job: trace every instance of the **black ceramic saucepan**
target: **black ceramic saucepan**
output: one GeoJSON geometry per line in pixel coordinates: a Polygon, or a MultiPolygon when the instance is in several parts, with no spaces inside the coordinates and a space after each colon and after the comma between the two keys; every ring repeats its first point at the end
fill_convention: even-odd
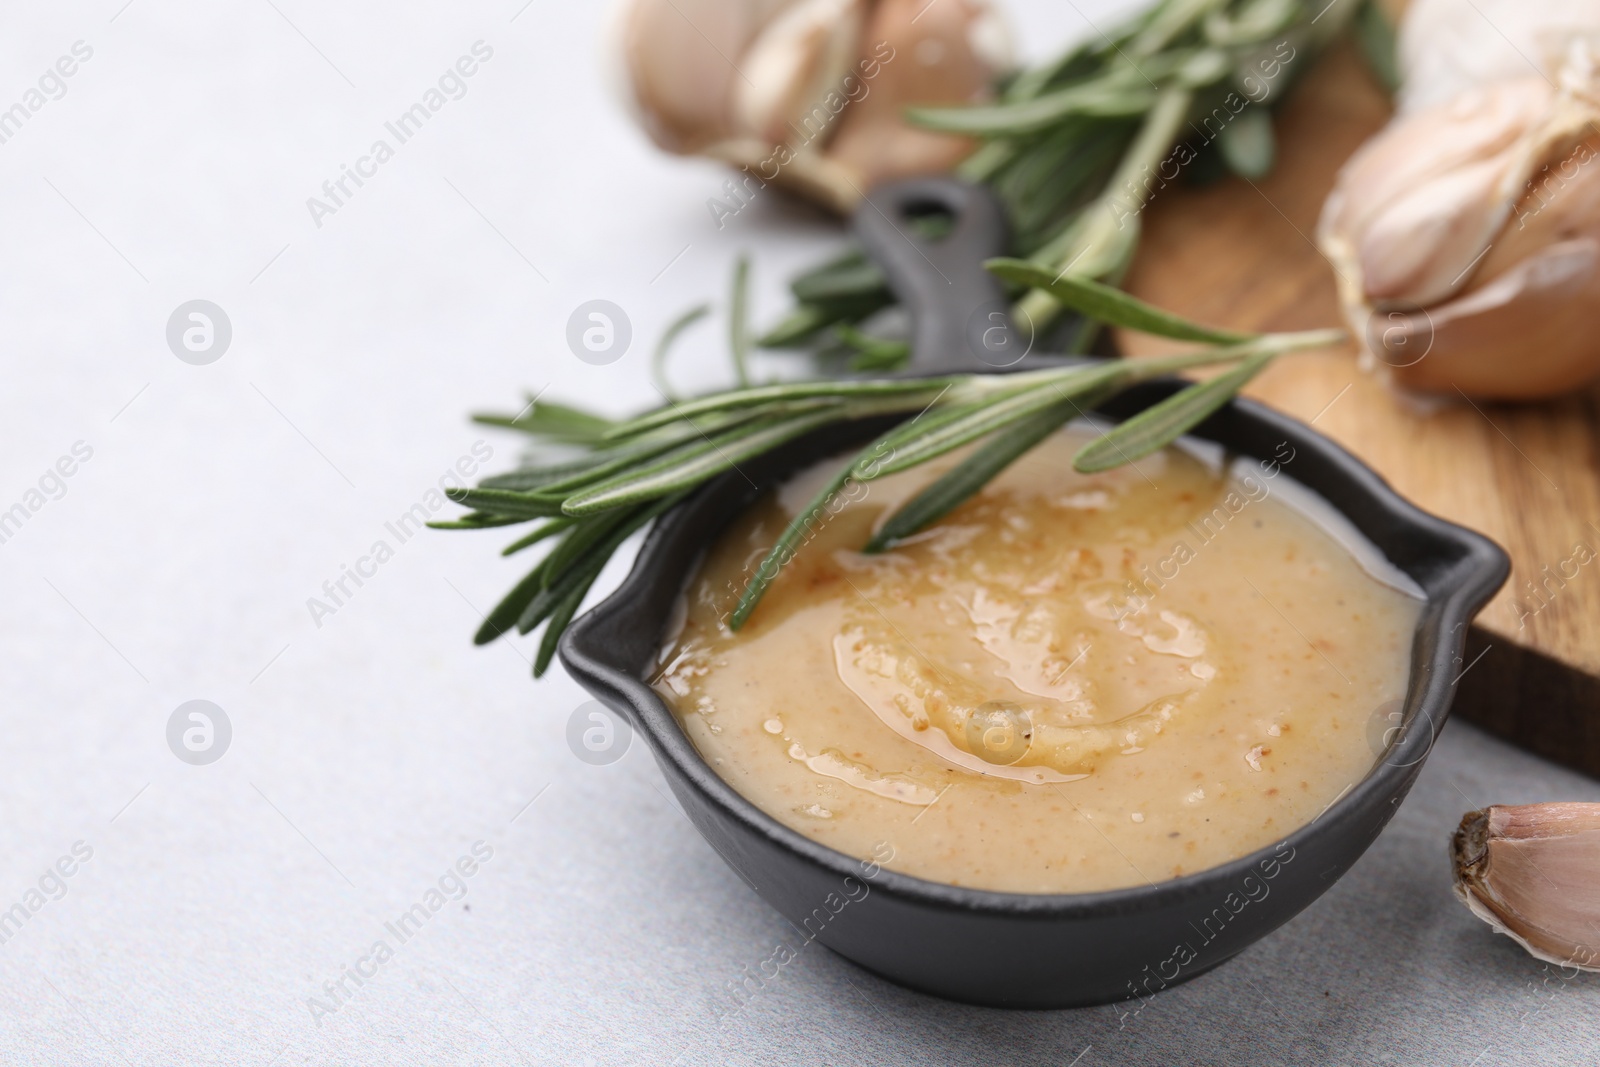
{"type": "MultiPolygon", "coordinates": [[[[940,996],[983,1005],[1035,1008],[1077,1006],[1148,996],[1223,963],[1306,908],[1355,862],[1383,829],[1410,788],[1450,708],[1468,623],[1506,578],[1509,560],[1495,544],[1473,532],[1426,514],[1396,494],[1377,474],[1310,427],[1245,399],[1222,408],[1191,434],[1241,457],[1270,460],[1285,441],[1295,452],[1291,477],[1324,499],[1423,591],[1427,600],[1412,642],[1410,684],[1393,738],[1367,777],[1279,845],[1200,873],[1142,886],[1087,894],[1041,895],[986,891],[927,882],[827,848],[776,821],[730,788],[694,749],[663,700],[647,685],[672,609],[705,549],[756,496],[750,481],[767,486],[818,458],[860,446],[885,424],[833,427],[713,483],[656,524],[622,587],[571,626],[560,647],[568,671],[606,704],[631,718],[699,832],[752,888],[796,926],[848,959],[892,981],[940,996]]],[[[1010,327],[999,287],[977,265],[999,249],[1003,234],[1000,211],[983,191],[943,179],[906,182],[879,190],[857,214],[856,228],[911,315],[916,372],[984,371],[1039,362],[1010,327]],[[941,241],[915,240],[909,218],[932,210],[952,216],[953,230],[941,241]]],[[[1173,393],[1179,384],[1165,381],[1140,386],[1108,403],[1099,414],[1114,421],[1173,393]]]]}

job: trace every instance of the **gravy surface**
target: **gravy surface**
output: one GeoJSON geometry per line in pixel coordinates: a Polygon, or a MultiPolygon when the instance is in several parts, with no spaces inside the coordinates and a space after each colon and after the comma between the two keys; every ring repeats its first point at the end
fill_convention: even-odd
{"type": "Polygon", "coordinates": [[[859,553],[877,523],[959,459],[959,455],[850,489],[819,521],[738,634],[724,624],[747,579],[791,517],[845,459],[818,463],[741,516],[712,548],[689,586],[654,682],[699,751],[734,788],[783,824],[850,856],[894,855],[884,865],[932,881],[1017,892],[1082,892],[1134,885],[1195,872],[1272,844],[1315,817],[1370,769],[1382,744],[1384,718],[1404,695],[1419,599],[1372,575],[1347,546],[1282,498],[1288,479],[1276,461],[1223,470],[1176,448],[1102,475],[1077,475],[1070,461],[1089,431],[1068,428],[1033,450],[941,522],[881,556],[859,553]]]}

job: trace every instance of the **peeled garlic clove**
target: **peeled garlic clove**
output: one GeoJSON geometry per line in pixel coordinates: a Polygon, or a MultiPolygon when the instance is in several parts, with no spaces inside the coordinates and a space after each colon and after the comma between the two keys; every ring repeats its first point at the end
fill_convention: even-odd
{"type": "Polygon", "coordinates": [[[618,10],[613,27],[636,118],[657,145],[670,152],[690,154],[733,134],[732,93],[740,76],[736,62],[771,18],[788,4],[789,0],[631,0],[618,10]]]}
{"type": "Polygon", "coordinates": [[[1465,815],[1451,842],[1456,891],[1472,912],[1499,932],[1512,937],[1536,958],[1564,967],[1600,971],[1600,803],[1547,803],[1522,806],[1494,806],[1465,815]]]}
{"type": "Polygon", "coordinates": [[[914,105],[952,105],[980,103],[991,98],[994,79],[1012,64],[1010,38],[996,9],[985,0],[878,0],[863,36],[863,61],[878,73],[862,82],[865,93],[849,105],[826,152],[827,158],[847,171],[853,183],[864,191],[879,181],[946,171],[970,153],[974,145],[970,139],[916,128],[904,121],[903,110],[914,105]]]}
{"type": "Polygon", "coordinates": [[[865,0],[803,0],[775,17],[757,36],[739,62],[745,77],[735,84],[735,121],[740,133],[770,144],[819,142],[827,135],[837,113],[828,107],[827,95],[843,86],[857,57],[866,10],[865,0]]]}

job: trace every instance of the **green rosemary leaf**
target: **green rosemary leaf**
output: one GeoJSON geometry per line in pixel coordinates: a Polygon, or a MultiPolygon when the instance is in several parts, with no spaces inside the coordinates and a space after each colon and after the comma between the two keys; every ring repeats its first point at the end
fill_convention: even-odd
{"type": "Polygon", "coordinates": [[[507,490],[518,492],[532,492],[572,471],[582,470],[592,465],[592,461],[586,459],[583,463],[553,467],[540,467],[520,468],[482,479],[478,484],[478,488],[507,490]]]}
{"type": "Polygon", "coordinates": [[[569,476],[589,470],[613,453],[607,452],[590,452],[571,462],[522,467],[481,479],[477,487],[532,493],[569,476]]]}
{"type": "Polygon", "coordinates": [[[1233,398],[1239,390],[1277,355],[1276,350],[1250,354],[1236,366],[1210,379],[1192,385],[1114,427],[1078,452],[1074,458],[1074,468],[1085,473],[1101,471],[1134,461],[1161,449],[1201,422],[1233,398]]]}
{"type": "MultiPolygon", "coordinates": [[[[1244,360],[1243,365],[1205,383],[1219,393],[1210,407],[1141,455],[1170,441],[1220,406],[1261,367],[1283,351],[1334,342],[1337,331],[1316,331],[1282,337],[1265,351],[1245,352],[1223,349],[1170,357],[1014,374],[1003,390],[974,401],[956,400],[947,408],[926,413],[883,434],[836,474],[790,522],[746,584],[727,625],[736,631],[743,625],[783,566],[792,558],[800,541],[849,484],[865,482],[922,463],[988,433],[1018,424],[1055,405],[1093,406],[1133,382],[1204,364],[1244,360]]],[[[996,388],[994,380],[978,375],[964,384],[996,388]]],[[[1113,455],[1102,470],[1139,457],[1113,455]]]]}
{"type": "Polygon", "coordinates": [[[575,562],[585,557],[594,546],[603,542],[632,517],[633,509],[619,507],[612,510],[578,519],[569,529],[568,533],[559,540],[546,558],[543,584],[546,589],[570,570],[575,562]]]}
{"type": "Polygon", "coordinates": [[[1158,2],[1135,9],[1117,20],[1107,32],[1100,50],[1102,55],[1118,52],[1141,34],[1160,14],[1163,4],[1158,2]]]}
{"type": "Polygon", "coordinates": [[[618,472],[636,468],[638,464],[650,461],[684,447],[704,442],[712,435],[723,433],[760,417],[761,413],[755,409],[713,413],[675,425],[668,425],[634,438],[622,445],[595,455],[594,462],[574,469],[565,476],[545,482],[537,488],[539,494],[547,498],[564,499],[573,492],[612,476],[618,472]]]}
{"type": "Polygon", "coordinates": [[[620,471],[636,470],[639,465],[690,446],[700,445],[716,435],[729,433],[737,428],[757,421],[818,410],[831,404],[825,397],[711,413],[677,423],[659,426],[611,448],[593,452],[582,461],[560,467],[520,471],[485,480],[481,485],[523,490],[539,500],[561,502],[574,493],[614,476],[620,471]]]}
{"type": "Polygon", "coordinates": [[[533,677],[537,679],[546,672],[558,648],[560,637],[572,619],[598,574],[598,569],[585,581],[580,581],[551,614],[543,633],[533,666],[533,677]]]}
{"type": "Polygon", "coordinates": [[[966,418],[991,402],[995,398],[984,398],[979,400],[945,404],[931,403],[912,418],[888,431],[874,443],[878,464],[894,453],[901,445],[944,427],[951,422],[966,418]]]}
{"type": "Polygon", "coordinates": [[[730,349],[738,383],[742,388],[750,385],[748,366],[750,343],[748,320],[749,257],[741,253],[735,264],[730,297],[729,331],[730,349]]]}
{"type": "Polygon", "coordinates": [[[1153,56],[1165,49],[1213,10],[1224,5],[1224,0],[1169,0],[1155,6],[1150,20],[1130,43],[1127,50],[1134,57],[1153,56]]]}
{"type": "MultiPolygon", "coordinates": [[[[564,573],[550,576],[547,583],[527,602],[516,622],[518,632],[526,634],[551,615],[557,608],[581,583],[593,581],[621,545],[636,531],[681,501],[686,494],[680,493],[663,498],[648,505],[630,510],[621,524],[615,525],[604,538],[587,546],[583,554],[570,560],[564,573]]],[[[548,558],[542,563],[548,565],[548,558]]]]}
{"type": "Polygon", "coordinates": [[[979,147],[958,164],[953,172],[958,178],[977,183],[990,182],[1003,173],[1022,155],[1021,145],[1014,139],[991,139],[981,143],[979,147]]]}
{"type": "Polygon", "coordinates": [[[502,556],[510,556],[524,549],[563,532],[573,526],[576,520],[563,517],[549,520],[536,528],[523,537],[506,546],[502,551],[502,556]]]}
{"type": "MultiPolygon", "coordinates": [[[[1041,392],[1051,392],[1046,404],[1066,397],[1051,390],[1026,388],[1041,381],[1038,375],[1012,375],[1017,387],[988,400],[956,403],[946,410],[924,411],[919,416],[888,431],[856,455],[853,461],[838,472],[789,523],[747,583],[727,625],[735,631],[743,625],[782,567],[791,559],[801,538],[809,534],[823,511],[829,508],[849,483],[863,483],[912,464],[902,462],[893,468],[888,465],[903,459],[902,449],[917,448],[927,460],[973,438],[964,436],[940,451],[932,451],[925,443],[926,439],[947,429],[951,423],[972,424],[974,416],[1003,405],[1017,417],[1030,413],[1030,409],[1015,402],[1027,398],[1035,398],[1041,392]]],[[[1034,411],[1041,402],[1033,399],[1034,411]]]]}
{"type": "MultiPolygon", "coordinates": [[[[1122,262],[1138,239],[1140,213],[1153,187],[1147,178],[1167,156],[1176,140],[1187,127],[1194,94],[1189,88],[1171,84],[1161,90],[1107,181],[1104,190],[1079,216],[1079,221],[1051,240],[1049,252],[1042,248],[1031,257],[1035,262],[1048,264],[1056,274],[1071,272],[1080,277],[1101,278],[1110,272],[1114,264],[1122,262]]],[[[1025,295],[1016,306],[1017,319],[1032,323],[1035,330],[1043,330],[1058,315],[1062,307],[1050,294],[1036,290],[1025,295]]]]}
{"type": "Polygon", "coordinates": [[[562,514],[559,503],[553,503],[526,493],[501,489],[461,488],[452,487],[446,490],[446,496],[453,501],[478,510],[499,516],[527,518],[553,518],[562,514]]]}
{"type": "Polygon", "coordinates": [[[790,283],[791,292],[797,300],[805,303],[820,304],[887,292],[887,281],[881,269],[860,251],[854,251],[838,260],[795,278],[790,283]]]}
{"type": "Polygon", "coordinates": [[[469,512],[452,521],[432,521],[425,524],[430,528],[437,529],[485,529],[518,524],[529,520],[525,518],[490,514],[482,512],[469,512]]]}
{"type": "Polygon", "coordinates": [[[914,434],[902,430],[887,440],[873,464],[863,472],[873,477],[880,477],[919,465],[1045,409],[1100,389],[1124,376],[1131,365],[1115,362],[1103,367],[1090,367],[1052,378],[1050,384],[1021,389],[960,407],[958,416],[916,430],[914,434]]]}
{"type": "Polygon", "coordinates": [[[1058,275],[1035,264],[1016,259],[998,258],[985,262],[985,267],[1002,280],[1046,292],[1062,305],[1105,323],[1169,338],[1223,344],[1230,344],[1254,340],[1258,335],[1203,326],[1167,312],[1116,289],[1085,278],[1072,275],[1058,275]]]}
{"type": "Polygon", "coordinates": [[[543,585],[527,603],[516,622],[516,628],[519,634],[526,635],[551,616],[554,612],[579,584],[593,581],[602,569],[610,553],[583,558],[582,565],[570,569],[551,581],[547,568],[540,578],[550,584],[543,585]]]}
{"type": "Polygon", "coordinates": [[[875,337],[847,325],[842,324],[835,327],[835,333],[843,344],[855,353],[849,363],[850,370],[857,372],[874,372],[898,370],[906,364],[910,355],[909,342],[875,337]]]}
{"type": "Polygon", "coordinates": [[[480,424],[516,430],[556,443],[584,445],[597,441],[614,424],[611,420],[569,405],[535,399],[517,416],[486,414],[474,414],[471,420],[480,424]]]}
{"type": "Polygon", "coordinates": [[[777,349],[802,346],[828,327],[844,319],[837,309],[813,304],[800,303],[793,309],[772,329],[757,339],[756,343],[760,348],[777,349]]]}
{"type": "Polygon", "coordinates": [[[473,637],[474,644],[479,645],[487,644],[515,627],[517,619],[542,588],[542,574],[546,562],[542,560],[490,611],[473,637]]]}
{"type": "Polygon", "coordinates": [[[841,401],[900,397],[904,399],[904,408],[913,410],[930,400],[958,379],[954,377],[936,378],[799,381],[727,391],[668,406],[616,425],[607,435],[612,441],[629,438],[671,423],[693,419],[699,416],[768,404],[819,398],[841,401]]]}
{"type": "Polygon", "coordinates": [[[755,342],[761,348],[784,348],[799,347],[814,341],[830,327],[841,323],[852,324],[893,303],[894,299],[881,272],[859,248],[854,248],[791,279],[789,288],[797,304],[784,319],[755,342]]]}
{"type": "Polygon", "coordinates": [[[1211,44],[1229,48],[1257,44],[1287,29],[1302,13],[1302,5],[1296,0],[1245,0],[1234,12],[1214,11],[1206,16],[1203,23],[1204,38],[1211,44]]]}
{"type": "Polygon", "coordinates": [[[798,543],[813,527],[823,512],[853,479],[854,473],[860,462],[874,453],[875,444],[862,452],[855,461],[842,468],[788,524],[748,581],[735,608],[728,618],[729,629],[736,631],[741,628],[778,573],[792,558],[798,543]]]}
{"type": "Polygon", "coordinates": [[[1137,129],[1132,122],[1076,119],[1060,124],[1030,144],[1029,151],[992,179],[993,188],[1003,201],[1015,235],[1013,246],[1018,255],[1036,253],[1101,191],[1137,129]]]}
{"type": "Polygon", "coordinates": [[[705,302],[690,309],[671,322],[663,332],[652,355],[651,370],[652,377],[661,393],[670,400],[678,399],[665,375],[667,357],[674,342],[681,333],[710,312],[710,305],[705,302]]]}
{"type": "Polygon", "coordinates": [[[1009,465],[1072,418],[1084,414],[1078,403],[1064,401],[1030,415],[995,433],[967,458],[930,484],[888,518],[862,551],[869,554],[879,553],[940,519],[980,490],[1009,465]]]}
{"type": "Polygon", "coordinates": [[[850,247],[806,270],[791,277],[789,284],[791,291],[798,299],[805,288],[837,272],[847,273],[869,261],[866,253],[860,247],[850,247]]]}
{"type": "Polygon", "coordinates": [[[1035,98],[1059,80],[1084,73],[1093,67],[1098,40],[1088,40],[1070,49],[1059,58],[1049,63],[1025,69],[1018,73],[1005,88],[1002,98],[1008,102],[1019,102],[1035,98]]]}
{"type": "Polygon", "coordinates": [[[848,360],[848,369],[854,373],[878,373],[902,370],[908,365],[910,357],[910,347],[908,342],[887,342],[868,351],[860,351],[848,360]]]}
{"type": "Polygon", "coordinates": [[[846,415],[840,406],[831,407],[765,424],[740,429],[720,438],[686,448],[642,469],[626,471],[618,476],[590,487],[568,498],[562,507],[566,514],[580,516],[646,500],[699,484],[746,459],[766,453],[779,445],[846,415]]]}
{"type": "Polygon", "coordinates": [[[1177,71],[1174,79],[1177,84],[1192,89],[1198,89],[1223,81],[1231,72],[1230,54],[1222,50],[1207,48],[1191,54],[1177,71]]]}
{"type": "Polygon", "coordinates": [[[1217,141],[1218,148],[1224,160],[1233,172],[1251,180],[1261,179],[1270,171],[1274,163],[1275,141],[1270,112],[1260,107],[1247,107],[1221,128],[1217,141]]]}
{"type": "Polygon", "coordinates": [[[1153,105],[1156,93],[1147,85],[1135,86],[1125,77],[1113,76],[1043,94],[1025,102],[976,107],[915,107],[905,110],[905,118],[913,124],[930,130],[974,136],[1013,136],[1042,130],[1071,116],[1128,117],[1142,115],[1153,105]]]}

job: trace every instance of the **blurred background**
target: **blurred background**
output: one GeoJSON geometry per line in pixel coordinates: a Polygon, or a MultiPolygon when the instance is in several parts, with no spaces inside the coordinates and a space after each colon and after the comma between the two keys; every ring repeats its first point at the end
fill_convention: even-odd
{"type": "MultiPolygon", "coordinates": [[[[558,669],[533,684],[527,643],[469,644],[482,615],[519,572],[492,534],[416,532],[418,508],[434,519],[440,480],[509,467],[520,445],[467,414],[514,410],[543,390],[617,415],[654,404],[648,354],[662,328],[692,303],[723,298],[734,258],[752,252],[754,319],[767,322],[787,308],[786,277],[841,244],[842,226],[815,209],[766,194],[719,227],[706,201],[724,195],[724,168],[655,151],[607,84],[601,6],[527,1],[421,4],[78,0],[9,10],[0,42],[1,327],[7,383],[0,400],[0,947],[0,1061],[61,1064],[814,1063],[1519,1063],[1600,1039],[1591,996],[1483,930],[1448,894],[1442,842],[1462,810],[1493,800],[1600,799],[1600,789],[1457,723],[1444,737],[1412,800],[1357,869],[1311,909],[1236,963],[1144,1005],[1020,1015],[944,1004],[891,986],[812,946],[750,998],[729,993],[796,934],[717,860],[677,809],[641,744],[585,761],[567,744],[569,722],[589,698],[558,669]],[[566,342],[569,317],[595,299],[622,310],[632,343],[603,366],[580,360],[566,342]],[[442,107],[402,142],[385,128],[464,66],[442,107]],[[402,941],[386,927],[433,892],[447,901],[402,941]],[[24,101],[64,56],[74,61],[36,110],[24,101]],[[393,156],[362,164],[382,138],[393,156]]],[[[1040,61],[1134,7],[1128,0],[1012,1],[1004,5],[1021,58],[1040,61]]],[[[685,393],[728,383],[721,327],[707,321],[680,341],[670,375],[685,393]]]]}

